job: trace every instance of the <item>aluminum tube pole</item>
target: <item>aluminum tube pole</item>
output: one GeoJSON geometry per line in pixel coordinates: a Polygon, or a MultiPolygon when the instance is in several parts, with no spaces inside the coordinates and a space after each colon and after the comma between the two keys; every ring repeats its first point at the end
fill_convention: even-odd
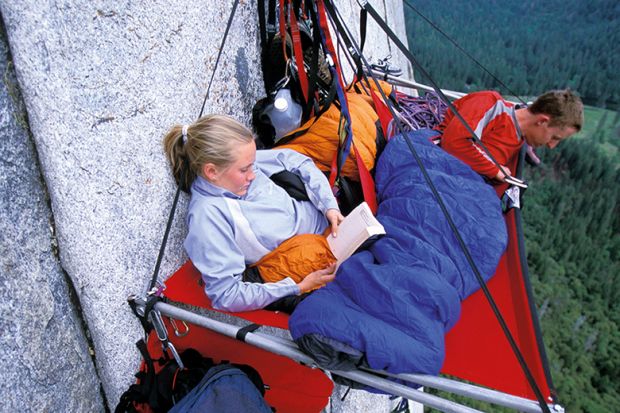
{"type": "MultiPolygon", "coordinates": [[[[401,86],[416,89],[428,91],[436,91],[433,87],[419,83],[414,81],[402,79],[402,78],[391,75],[386,75],[384,72],[373,70],[372,73],[375,76],[379,78],[387,79],[388,82],[397,86],[401,86]]],[[[440,90],[448,97],[457,99],[468,94],[466,93],[460,92],[444,89],[440,90]]],[[[513,104],[517,104],[519,103],[511,100],[505,100],[513,104]]]]}
{"type": "MultiPolygon", "coordinates": [[[[385,379],[370,373],[359,371],[331,371],[335,374],[378,389],[394,395],[401,396],[447,413],[482,413],[479,411],[423,392],[385,379]]],[[[234,339],[240,327],[227,324],[159,301],[154,307],[164,315],[203,327],[234,339]]],[[[283,356],[312,367],[317,367],[316,361],[298,349],[276,342],[270,338],[252,333],[248,333],[245,338],[245,342],[258,348],[283,356]]]]}
{"type": "MultiPolygon", "coordinates": [[[[402,86],[417,89],[429,91],[434,91],[434,88],[417,82],[403,79],[402,78],[387,74],[387,76],[383,71],[372,70],[372,75],[378,78],[382,79],[386,79],[389,83],[393,83],[402,86]]],[[[444,94],[449,97],[454,98],[458,98],[462,97],[466,95],[465,93],[457,92],[449,90],[441,89],[444,94]]]]}
{"type": "Polygon", "coordinates": [[[395,395],[403,397],[447,413],[482,413],[481,411],[435,396],[431,395],[410,387],[390,381],[376,375],[357,370],[347,371],[334,371],[330,373],[341,376],[386,392],[395,395]]]}
{"type": "MultiPolygon", "coordinates": [[[[441,377],[417,374],[392,374],[392,373],[361,368],[361,370],[368,371],[378,374],[396,378],[423,386],[432,388],[456,394],[478,400],[506,407],[526,413],[541,413],[541,409],[538,403],[532,400],[504,393],[494,390],[457,381],[441,377]]],[[[554,411],[555,405],[548,405],[554,411]]]]}
{"type": "MultiPolygon", "coordinates": [[[[163,302],[159,302],[153,307],[161,312],[161,314],[199,326],[206,328],[228,337],[235,338],[237,333],[241,327],[232,325],[219,321],[210,318],[163,302]]],[[[260,336],[253,333],[248,333],[245,338],[245,342],[280,355],[285,356],[304,364],[313,367],[317,367],[316,362],[310,357],[297,348],[279,343],[274,342],[270,337],[260,336]]]]}
{"type": "Polygon", "coordinates": [[[299,348],[295,342],[290,339],[289,339],[282,337],[273,336],[265,333],[263,333],[257,330],[252,333],[256,335],[273,341],[292,348],[298,350],[299,350],[299,348]]]}

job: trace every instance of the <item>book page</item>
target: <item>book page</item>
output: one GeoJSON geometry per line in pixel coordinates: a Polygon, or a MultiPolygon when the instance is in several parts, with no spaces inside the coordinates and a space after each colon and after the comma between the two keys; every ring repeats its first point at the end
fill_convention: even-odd
{"type": "Polygon", "coordinates": [[[373,215],[368,205],[364,202],[354,209],[344,220],[339,226],[337,237],[334,238],[332,234],[328,235],[327,240],[329,245],[337,260],[337,266],[351,255],[369,238],[375,235],[385,234],[385,229],[373,215]]]}

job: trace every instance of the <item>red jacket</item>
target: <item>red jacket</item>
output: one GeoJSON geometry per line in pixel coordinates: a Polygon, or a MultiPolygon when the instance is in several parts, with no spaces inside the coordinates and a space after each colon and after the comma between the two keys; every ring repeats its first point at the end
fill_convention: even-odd
{"type": "MultiPolygon", "coordinates": [[[[518,153],[524,142],[515,117],[515,106],[502,98],[496,91],[482,91],[469,94],[457,100],[453,104],[461,115],[482,141],[494,159],[501,165],[508,165],[518,153]]],[[[442,122],[436,129],[442,133],[441,144],[442,148],[469,165],[477,172],[490,178],[495,177],[499,170],[479,145],[472,140],[471,135],[452,111],[448,110],[442,122]]]]}

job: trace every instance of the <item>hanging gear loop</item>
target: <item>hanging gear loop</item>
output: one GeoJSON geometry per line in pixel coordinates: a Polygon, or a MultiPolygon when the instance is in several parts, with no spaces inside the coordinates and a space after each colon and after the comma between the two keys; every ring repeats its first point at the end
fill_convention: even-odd
{"type": "Polygon", "coordinates": [[[162,346],[164,351],[169,350],[177,363],[182,370],[184,367],[182,360],[174,345],[169,341],[168,336],[167,330],[160,312],[156,309],[153,309],[149,315],[149,320],[153,326],[156,332],[158,339],[162,342],[162,346]]]}
{"type": "Polygon", "coordinates": [[[174,331],[175,335],[175,336],[180,338],[185,336],[189,333],[190,329],[188,325],[185,321],[181,320],[182,326],[183,324],[184,329],[183,331],[179,330],[175,319],[173,318],[169,318],[169,321],[174,331]]]}

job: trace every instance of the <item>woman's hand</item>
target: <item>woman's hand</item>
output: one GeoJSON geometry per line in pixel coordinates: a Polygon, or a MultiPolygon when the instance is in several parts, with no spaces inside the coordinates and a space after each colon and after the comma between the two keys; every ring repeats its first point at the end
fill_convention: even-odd
{"type": "Polygon", "coordinates": [[[344,220],[344,216],[340,213],[341,212],[337,209],[331,208],[333,209],[328,209],[325,214],[331,228],[331,232],[334,237],[337,237],[338,225],[344,220]]]}
{"type": "Polygon", "coordinates": [[[501,167],[497,174],[496,173],[495,179],[496,179],[503,182],[507,177],[512,175],[512,174],[509,168],[508,169],[505,165],[501,165],[501,167]],[[503,171],[502,173],[502,169],[506,172],[504,173],[503,171]]]}
{"type": "Polygon", "coordinates": [[[302,294],[325,285],[325,284],[334,280],[335,276],[336,263],[332,263],[331,265],[323,269],[315,271],[309,274],[300,282],[298,284],[300,290],[300,294],[302,294]]]}

